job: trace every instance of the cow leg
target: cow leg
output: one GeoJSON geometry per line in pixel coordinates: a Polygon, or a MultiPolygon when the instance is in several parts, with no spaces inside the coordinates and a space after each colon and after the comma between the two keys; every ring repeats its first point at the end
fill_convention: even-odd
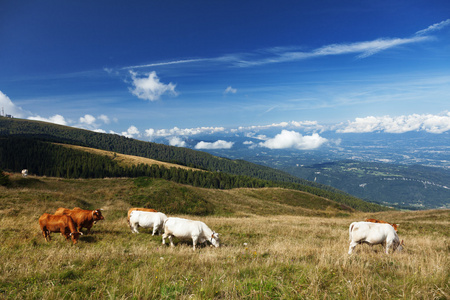
{"type": "Polygon", "coordinates": [[[153,227],[152,237],[153,236],[156,234],[158,235],[159,231],[159,225],[155,224],[153,227]]]}
{"type": "Polygon", "coordinates": [[[352,254],[353,250],[356,246],[358,243],[357,243],[353,241],[350,243],[349,250],[348,254],[350,254],[348,255],[352,254]]]}
{"type": "Polygon", "coordinates": [[[139,233],[139,231],[137,230],[138,226],[137,223],[130,223],[130,226],[133,233],[139,233]]]}
{"type": "Polygon", "coordinates": [[[170,246],[173,247],[174,247],[173,240],[173,239],[172,235],[169,235],[170,246]]]}
{"type": "Polygon", "coordinates": [[[392,246],[392,242],[387,242],[386,244],[385,253],[388,254],[389,254],[389,250],[392,246]]]}
{"type": "Polygon", "coordinates": [[[44,229],[43,228],[42,232],[44,239],[45,237],[46,242],[49,242],[50,240],[50,236],[49,231],[48,231],[44,229]]]}
{"type": "Polygon", "coordinates": [[[162,244],[165,245],[165,238],[168,236],[164,233],[162,237],[162,244]]]}
{"type": "Polygon", "coordinates": [[[195,251],[196,250],[196,246],[198,239],[198,237],[196,236],[194,236],[192,237],[193,241],[193,250],[195,251]]]}

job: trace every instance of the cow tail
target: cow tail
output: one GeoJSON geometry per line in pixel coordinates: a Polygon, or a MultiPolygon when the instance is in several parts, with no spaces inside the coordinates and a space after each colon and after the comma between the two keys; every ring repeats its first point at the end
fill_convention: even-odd
{"type": "Polygon", "coordinates": [[[130,228],[131,230],[131,224],[130,220],[131,216],[132,215],[134,211],[130,211],[132,212],[127,213],[127,221],[128,225],[130,228]]]}
{"type": "Polygon", "coordinates": [[[166,223],[167,222],[169,218],[166,218],[163,223],[163,228],[165,233],[165,229],[166,223]]]}
{"type": "Polygon", "coordinates": [[[350,243],[352,240],[352,232],[354,225],[353,223],[352,223],[349,228],[349,239],[350,243]]]}

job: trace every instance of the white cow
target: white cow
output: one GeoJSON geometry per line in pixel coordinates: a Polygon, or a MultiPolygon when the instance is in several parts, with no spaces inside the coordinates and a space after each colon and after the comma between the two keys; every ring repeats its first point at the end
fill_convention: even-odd
{"type": "Polygon", "coordinates": [[[170,245],[173,247],[174,246],[172,238],[176,237],[181,240],[188,240],[192,239],[193,243],[193,250],[195,250],[197,242],[202,243],[208,241],[216,247],[220,247],[219,234],[210,229],[206,224],[200,221],[197,221],[173,217],[169,217],[164,223],[164,233],[162,237],[162,244],[165,244],[165,239],[168,237],[170,241],[170,245]]]}
{"type": "Polygon", "coordinates": [[[153,227],[152,235],[162,232],[164,222],[167,218],[167,216],[160,212],[152,212],[138,211],[136,210],[131,212],[130,217],[130,221],[129,223],[132,233],[139,233],[137,227],[142,226],[140,227],[148,228],[153,227]]]}
{"type": "Polygon", "coordinates": [[[23,177],[27,177],[28,173],[28,169],[23,169],[22,172],[21,171],[23,177]]]}
{"type": "Polygon", "coordinates": [[[385,250],[386,254],[389,254],[389,250],[392,246],[394,252],[397,248],[400,252],[403,248],[403,240],[401,243],[397,234],[393,227],[389,224],[366,222],[353,222],[349,227],[349,233],[350,245],[348,254],[352,254],[353,250],[357,244],[366,243],[372,245],[381,244],[385,246],[385,250]]]}

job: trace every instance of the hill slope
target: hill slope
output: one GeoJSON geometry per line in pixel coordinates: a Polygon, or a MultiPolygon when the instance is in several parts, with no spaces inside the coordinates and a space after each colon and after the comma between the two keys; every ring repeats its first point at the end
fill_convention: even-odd
{"type": "Polygon", "coordinates": [[[333,216],[345,214],[354,210],[346,206],[323,198],[299,191],[295,191],[278,188],[248,189],[244,188],[227,190],[209,189],[200,188],[179,184],[162,179],[155,179],[143,177],[137,178],[77,179],[63,179],[47,177],[30,176],[23,178],[19,174],[11,176],[11,184],[9,188],[0,187],[2,193],[0,204],[0,213],[7,215],[19,213],[30,213],[30,210],[45,211],[55,210],[59,207],[80,207],[92,209],[100,208],[109,210],[108,215],[122,215],[132,206],[153,208],[168,214],[211,215],[233,216],[258,215],[297,215],[320,216],[333,216]]]}

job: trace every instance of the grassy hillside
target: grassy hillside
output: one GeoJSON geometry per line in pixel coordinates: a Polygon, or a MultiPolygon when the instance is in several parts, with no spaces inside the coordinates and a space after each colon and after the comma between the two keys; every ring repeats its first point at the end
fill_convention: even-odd
{"type": "Polygon", "coordinates": [[[217,190],[193,188],[161,180],[135,179],[65,179],[38,177],[23,178],[18,174],[11,177],[12,184],[9,188],[0,187],[0,253],[0,298],[13,299],[253,299],[447,299],[450,293],[450,247],[450,210],[439,211],[362,213],[352,212],[329,201],[298,192],[291,193],[281,189],[247,189],[217,190]],[[161,246],[161,236],[152,237],[149,229],[142,229],[140,234],[132,234],[126,223],[126,210],[134,203],[153,205],[168,214],[202,220],[221,235],[221,248],[202,247],[194,253],[191,245],[175,240],[176,247],[161,246]],[[58,206],[93,208],[103,208],[104,220],[93,226],[93,234],[82,236],[78,244],[73,246],[58,234],[53,234],[51,243],[45,242],[38,225],[38,217],[45,212],[53,212],[58,206]],[[358,245],[353,256],[348,256],[348,226],[352,221],[373,217],[400,224],[398,236],[406,242],[405,251],[386,256],[380,246],[358,245]],[[204,209],[194,214],[212,213],[208,216],[168,213],[169,210],[183,210],[185,206],[204,209]],[[170,203],[179,203],[171,208],[170,203]]]}
{"type": "Polygon", "coordinates": [[[161,179],[154,179],[145,177],[133,178],[83,179],[72,180],[55,178],[30,176],[22,178],[20,174],[16,174],[11,177],[11,184],[9,188],[3,188],[0,197],[3,201],[0,205],[0,212],[9,207],[14,210],[7,214],[14,214],[18,212],[47,211],[51,212],[61,206],[72,207],[78,206],[93,209],[97,208],[110,209],[110,213],[125,216],[127,208],[134,206],[153,208],[168,214],[214,215],[223,216],[262,215],[280,214],[329,216],[345,214],[354,210],[348,207],[329,200],[299,191],[288,190],[279,188],[245,189],[244,188],[227,190],[198,188],[179,184],[161,179]]]}

